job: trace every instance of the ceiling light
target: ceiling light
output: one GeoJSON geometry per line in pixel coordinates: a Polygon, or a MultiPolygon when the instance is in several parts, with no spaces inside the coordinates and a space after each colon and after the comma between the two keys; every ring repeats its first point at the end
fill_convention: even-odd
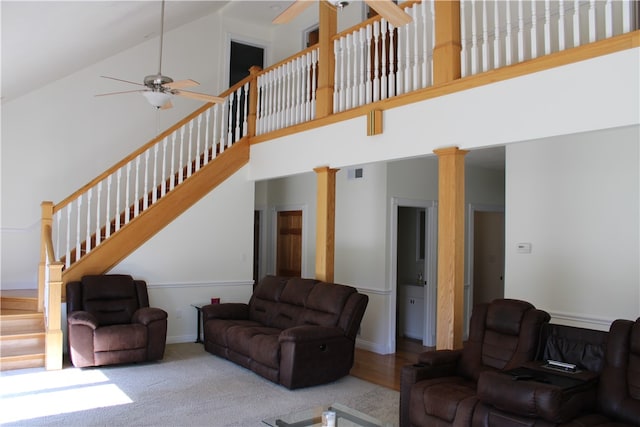
{"type": "Polygon", "coordinates": [[[162,108],[165,104],[171,100],[172,95],[168,93],[160,91],[144,91],[142,93],[151,105],[158,109],[162,108]]]}
{"type": "Polygon", "coordinates": [[[339,9],[343,9],[345,7],[349,5],[349,1],[341,0],[333,0],[331,3],[336,7],[339,9]]]}

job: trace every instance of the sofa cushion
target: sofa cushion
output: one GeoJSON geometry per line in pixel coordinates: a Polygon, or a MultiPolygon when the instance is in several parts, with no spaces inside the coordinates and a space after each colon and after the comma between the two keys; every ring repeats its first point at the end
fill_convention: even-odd
{"type": "Polygon", "coordinates": [[[228,347],[227,332],[229,328],[236,326],[250,327],[255,326],[260,326],[262,325],[258,322],[247,320],[217,319],[214,321],[205,323],[204,328],[207,330],[205,336],[216,344],[224,347],[228,347]]]}
{"type": "Polygon", "coordinates": [[[307,298],[312,290],[319,281],[314,279],[294,278],[289,279],[282,292],[280,302],[295,305],[302,307],[306,305],[307,298]]]}
{"type": "MultiPolygon", "coordinates": [[[[410,418],[412,425],[421,425],[425,414],[429,417],[445,423],[457,425],[470,425],[473,410],[478,401],[475,394],[475,382],[467,381],[460,377],[443,377],[417,382],[411,389],[410,418]]],[[[433,421],[430,425],[441,425],[433,421]]]]}
{"type": "Polygon", "coordinates": [[[237,326],[239,325],[229,327],[226,334],[227,338],[228,348],[236,353],[247,356],[251,356],[252,354],[253,338],[258,335],[275,335],[277,343],[277,337],[281,332],[279,329],[262,326],[237,326]]]}
{"type": "Polygon", "coordinates": [[[94,334],[94,351],[99,352],[128,350],[145,348],[147,344],[147,329],[144,325],[138,324],[129,324],[127,325],[114,325],[106,326],[95,329],[94,334]]]}
{"type": "Polygon", "coordinates": [[[251,339],[250,353],[251,359],[261,364],[275,369],[279,369],[280,359],[280,344],[278,338],[279,334],[256,334],[251,339]]]}
{"type": "Polygon", "coordinates": [[[355,288],[348,286],[325,283],[318,283],[310,293],[307,299],[306,308],[301,319],[303,324],[317,325],[330,327],[331,326],[336,326],[346,302],[350,295],[356,292],[355,288]]]}
{"type": "Polygon", "coordinates": [[[105,275],[101,276],[84,276],[82,280],[82,299],[83,309],[94,314],[98,321],[99,325],[112,325],[117,324],[130,323],[133,314],[139,307],[138,295],[131,276],[125,275],[105,275]]]}

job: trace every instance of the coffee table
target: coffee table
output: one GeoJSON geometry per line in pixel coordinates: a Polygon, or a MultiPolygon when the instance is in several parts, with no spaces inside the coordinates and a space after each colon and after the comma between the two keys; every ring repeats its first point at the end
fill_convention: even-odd
{"type": "Polygon", "coordinates": [[[354,426],[369,427],[391,427],[392,425],[383,422],[349,407],[337,403],[327,406],[320,406],[275,417],[263,420],[264,424],[274,427],[297,427],[322,426],[322,413],[325,411],[332,411],[336,413],[336,427],[350,427],[354,426]]]}

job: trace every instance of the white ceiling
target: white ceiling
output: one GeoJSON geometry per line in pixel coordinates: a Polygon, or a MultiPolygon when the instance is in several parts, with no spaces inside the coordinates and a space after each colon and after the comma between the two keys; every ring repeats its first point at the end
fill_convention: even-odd
{"type": "MultiPolygon", "coordinates": [[[[147,40],[158,36],[160,29],[161,2],[156,0],[120,1],[22,1],[0,0],[1,28],[1,64],[2,100],[9,101],[147,40]]],[[[250,22],[268,25],[275,16],[292,1],[281,0],[248,1],[244,0],[212,1],[167,0],[165,10],[165,32],[209,14],[224,10],[225,15],[250,22]]]]}

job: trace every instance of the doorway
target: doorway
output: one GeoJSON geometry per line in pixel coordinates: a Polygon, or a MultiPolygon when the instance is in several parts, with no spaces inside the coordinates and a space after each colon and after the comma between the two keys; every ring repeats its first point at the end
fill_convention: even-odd
{"type": "Polygon", "coordinates": [[[253,66],[259,66],[264,69],[264,48],[259,46],[247,44],[242,42],[231,40],[230,43],[229,80],[229,87],[234,85],[249,75],[249,69],[253,66]]]}
{"type": "Polygon", "coordinates": [[[302,210],[294,210],[292,211],[279,211],[277,214],[277,233],[276,237],[277,241],[276,262],[276,275],[291,277],[302,277],[302,226],[303,214],[302,210]]]}

